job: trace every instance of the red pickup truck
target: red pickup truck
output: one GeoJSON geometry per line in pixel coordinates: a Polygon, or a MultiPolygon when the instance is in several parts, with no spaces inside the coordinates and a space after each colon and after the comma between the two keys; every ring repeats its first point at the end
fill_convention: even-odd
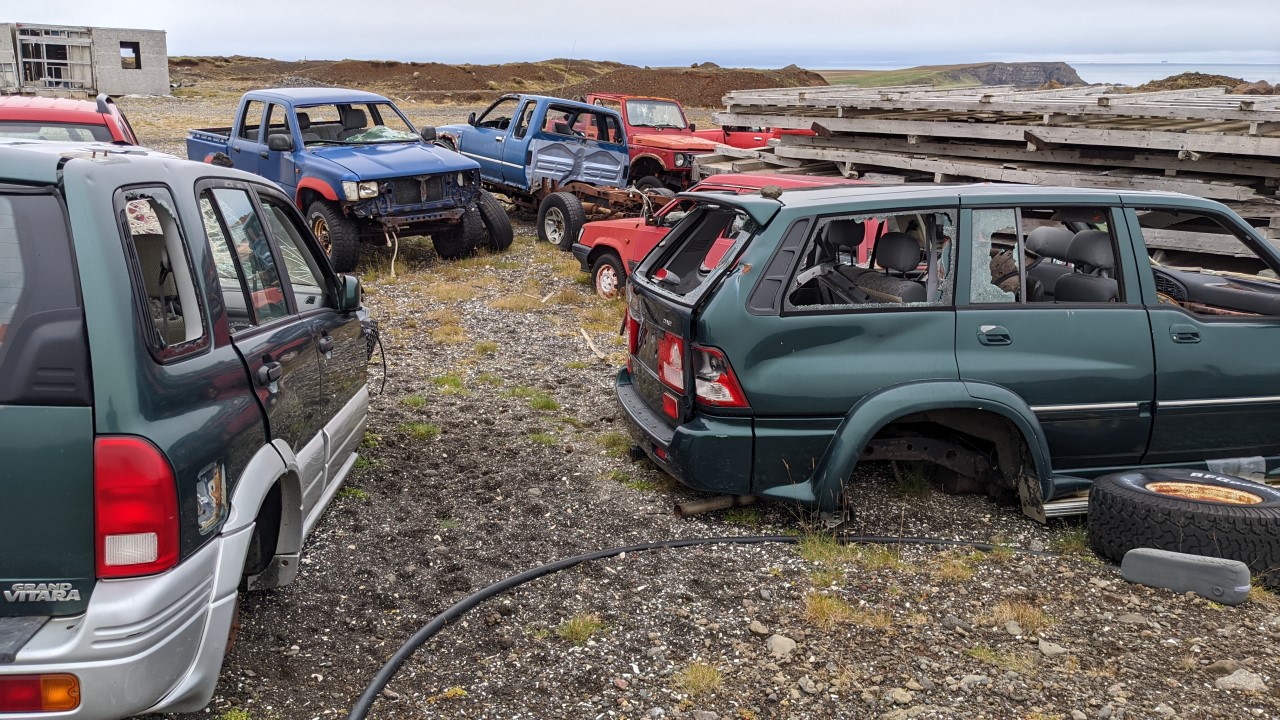
{"type": "MultiPolygon", "coordinates": [[[[685,214],[693,201],[677,198],[650,215],[644,217],[596,221],[585,224],[578,241],[571,248],[583,271],[592,273],[594,287],[598,295],[609,299],[617,296],[631,271],[666,235],[685,214]]],[[[784,189],[810,188],[867,183],[843,178],[793,175],[745,174],[721,174],[707,177],[688,192],[728,192],[739,194],[759,192],[763,187],[773,185],[784,189]]],[[[878,225],[867,222],[867,237],[859,249],[859,262],[866,262],[868,248],[873,244],[878,225]]],[[[706,259],[711,264],[718,260],[719,254],[714,248],[706,259]]]]}
{"type": "MultiPolygon", "coordinates": [[[[583,101],[619,111],[624,121],[630,160],[630,177],[633,184],[642,189],[666,188],[670,190],[681,190],[691,185],[691,172],[694,156],[713,152],[716,142],[695,136],[696,127],[687,121],[681,105],[678,101],[664,98],[601,93],[587,95],[583,101]]],[[[585,132],[590,135],[592,129],[586,128],[585,132]]]]}

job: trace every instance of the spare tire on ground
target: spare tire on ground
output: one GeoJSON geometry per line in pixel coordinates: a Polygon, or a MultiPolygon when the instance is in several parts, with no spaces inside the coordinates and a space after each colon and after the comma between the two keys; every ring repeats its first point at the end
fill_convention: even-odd
{"type": "Polygon", "coordinates": [[[509,248],[514,238],[514,232],[507,212],[503,205],[491,194],[484,190],[480,190],[477,206],[487,231],[488,237],[487,248],[493,252],[502,252],[509,248]]]}
{"type": "Polygon", "coordinates": [[[1089,494],[1088,533],[1091,546],[1099,554],[1119,564],[1130,549],[1149,548],[1242,561],[1249,566],[1256,580],[1271,588],[1280,588],[1280,490],[1259,483],[1206,471],[1175,469],[1157,469],[1112,474],[1096,479],[1089,494]]]}

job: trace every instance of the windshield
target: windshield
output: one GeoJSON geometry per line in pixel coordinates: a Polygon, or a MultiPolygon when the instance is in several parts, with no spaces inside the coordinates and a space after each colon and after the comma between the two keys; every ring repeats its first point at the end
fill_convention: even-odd
{"type": "Polygon", "coordinates": [[[0,121],[0,137],[31,140],[90,142],[94,141],[113,142],[110,130],[105,125],[97,125],[32,121],[0,121]]]}
{"type": "Polygon", "coordinates": [[[634,126],[683,129],[687,127],[686,121],[679,105],[673,101],[650,100],[628,100],[626,104],[629,123],[634,126]]]}
{"type": "Polygon", "coordinates": [[[296,111],[299,130],[305,145],[328,144],[352,144],[356,145],[420,141],[420,137],[391,103],[355,103],[351,104],[331,104],[300,107],[296,111]]]}

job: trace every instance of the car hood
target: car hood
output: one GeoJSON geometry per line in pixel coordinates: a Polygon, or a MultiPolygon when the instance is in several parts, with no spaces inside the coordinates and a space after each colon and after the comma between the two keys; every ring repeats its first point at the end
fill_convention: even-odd
{"type": "Polygon", "coordinates": [[[479,169],[479,165],[475,162],[449,150],[420,142],[416,143],[387,143],[372,145],[348,146],[314,146],[308,150],[315,155],[341,166],[364,180],[374,180],[398,177],[427,175],[479,169]]]}
{"type": "Polygon", "coordinates": [[[631,136],[629,140],[632,145],[637,145],[683,152],[709,152],[715,149],[717,143],[690,135],[664,134],[640,134],[631,136]]]}

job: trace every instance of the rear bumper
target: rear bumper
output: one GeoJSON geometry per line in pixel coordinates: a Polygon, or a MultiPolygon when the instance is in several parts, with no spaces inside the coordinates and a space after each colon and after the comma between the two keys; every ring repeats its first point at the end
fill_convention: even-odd
{"type": "Polygon", "coordinates": [[[752,495],[753,432],[751,417],[717,417],[699,413],[691,420],[673,428],[648,406],[632,385],[630,372],[624,368],[617,375],[615,389],[632,437],[656,465],[683,484],[697,490],[723,494],[752,495]]]}
{"type": "Polygon", "coordinates": [[[194,711],[205,707],[215,688],[235,607],[237,588],[253,525],[219,537],[174,568],[156,577],[98,582],[84,615],[51,619],[17,654],[15,663],[0,665],[0,675],[72,673],[80,680],[80,706],[67,713],[3,714],[5,720],[20,718],[73,718],[77,720],[115,719],[150,711],[194,711]]]}
{"type": "Polygon", "coordinates": [[[592,247],[580,243],[576,243],[571,247],[571,251],[575,259],[577,259],[583,272],[590,272],[591,270],[588,260],[592,247]]]}

